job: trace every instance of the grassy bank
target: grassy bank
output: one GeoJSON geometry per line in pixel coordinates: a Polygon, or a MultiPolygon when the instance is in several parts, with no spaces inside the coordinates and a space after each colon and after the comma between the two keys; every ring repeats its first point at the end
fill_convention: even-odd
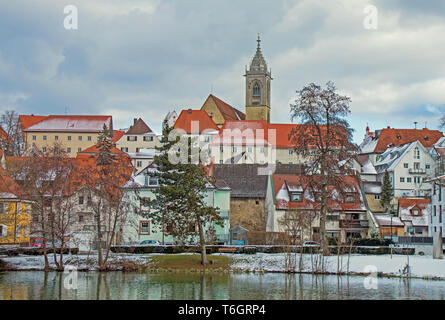
{"type": "Polygon", "coordinates": [[[229,271],[232,262],[232,258],[228,256],[219,256],[207,255],[209,264],[204,267],[201,263],[201,257],[199,254],[187,255],[158,255],[151,257],[148,269],[155,271],[186,271],[197,272],[205,270],[208,271],[229,271]]]}

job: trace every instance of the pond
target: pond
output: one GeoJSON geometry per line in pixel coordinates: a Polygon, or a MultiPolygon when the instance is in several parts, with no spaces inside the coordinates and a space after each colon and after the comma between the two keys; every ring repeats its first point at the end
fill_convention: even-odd
{"type": "Polygon", "coordinates": [[[355,276],[344,276],[299,274],[268,273],[264,274],[240,273],[218,274],[178,273],[134,273],[112,272],[105,273],[93,272],[79,272],[77,278],[77,289],[66,289],[64,284],[68,283],[67,274],[54,272],[25,271],[0,273],[0,300],[29,300],[42,299],[46,300],[59,299],[66,300],[105,299],[166,300],[182,299],[191,300],[203,299],[208,300],[220,299],[241,300],[259,299],[272,300],[289,300],[308,299],[315,300],[338,299],[445,299],[445,281],[438,281],[415,279],[385,278],[377,278],[377,289],[366,289],[365,282],[365,277],[355,276]]]}

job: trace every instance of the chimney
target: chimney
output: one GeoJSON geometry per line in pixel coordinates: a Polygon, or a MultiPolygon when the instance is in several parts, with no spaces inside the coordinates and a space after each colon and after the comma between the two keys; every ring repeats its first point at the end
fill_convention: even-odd
{"type": "Polygon", "coordinates": [[[369,134],[370,129],[368,125],[366,127],[366,132],[368,136],[369,134]]]}
{"type": "Polygon", "coordinates": [[[137,121],[137,118],[134,118],[134,125],[137,121]]]}
{"type": "Polygon", "coordinates": [[[188,114],[192,114],[192,109],[189,109],[187,110],[188,114]]]}

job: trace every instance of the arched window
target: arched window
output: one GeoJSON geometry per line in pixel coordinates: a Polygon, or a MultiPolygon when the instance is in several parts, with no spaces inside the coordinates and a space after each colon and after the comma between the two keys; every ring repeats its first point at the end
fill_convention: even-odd
{"type": "Polygon", "coordinates": [[[260,88],[258,83],[255,83],[254,87],[253,88],[253,96],[255,97],[259,97],[260,95],[260,88]]]}

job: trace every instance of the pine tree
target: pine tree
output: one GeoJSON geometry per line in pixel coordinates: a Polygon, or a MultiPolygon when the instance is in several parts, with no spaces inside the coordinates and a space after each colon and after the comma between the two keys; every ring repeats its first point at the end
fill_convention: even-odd
{"type": "Polygon", "coordinates": [[[113,144],[111,140],[111,135],[109,130],[105,124],[104,123],[102,132],[100,133],[97,146],[98,146],[98,155],[96,159],[96,161],[97,165],[102,166],[106,166],[110,165],[113,161],[114,160],[114,156],[112,153],[113,144]]]}
{"type": "Polygon", "coordinates": [[[387,211],[393,198],[393,192],[392,185],[390,180],[389,173],[385,171],[382,188],[382,193],[380,202],[383,207],[385,211],[387,211]]]}
{"type": "Polygon", "coordinates": [[[157,150],[161,153],[153,159],[158,173],[153,174],[158,178],[159,188],[154,190],[155,198],[148,203],[152,209],[148,215],[154,223],[170,227],[165,232],[175,238],[177,242],[182,243],[198,238],[201,249],[202,265],[207,264],[206,247],[208,240],[205,235],[205,229],[212,228],[214,224],[222,224],[222,220],[219,215],[217,209],[207,205],[206,200],[207,187],[211,181],[202,165],[193,161],[192,149],[193,139],[189,137],[178,137],[170,142],[168,138],[173,129],[167,125],[163,129],[163,135],[161,139],[162,146],[157,150]],[[172,161],[173,157],[180,161],[172,161]]]}

